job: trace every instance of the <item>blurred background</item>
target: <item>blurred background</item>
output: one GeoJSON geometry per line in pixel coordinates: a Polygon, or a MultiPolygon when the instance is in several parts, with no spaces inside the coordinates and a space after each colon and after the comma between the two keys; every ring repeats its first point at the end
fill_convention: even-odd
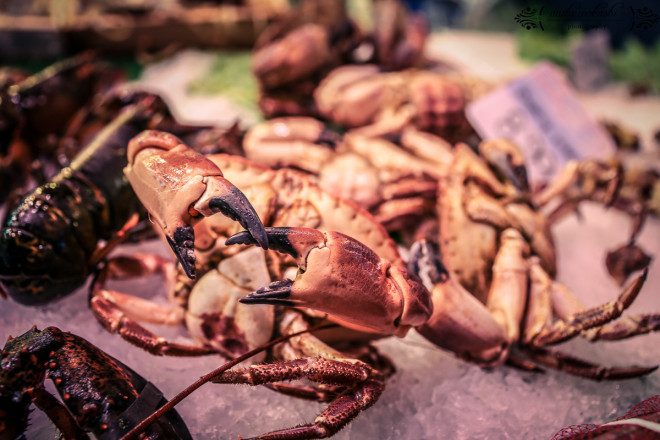
{"type": "MultiPolygon", "coordinates": [[[[147,56],[188,47],[242,50],[249,49],[265,26],[279,16],[296,7],[300,0],[168,1],[112,0],[99,1],[85,0],[1,0],[0,5],[0,54],[2,62],[43,63],[87,49],[100,50],[104,55],[123,56],[143,61],[147,56]]],[[[571,42],[596,29],[606,32],[611,55],[609,66],[613,79],[629,81],[658,92],[658,62],[660,58],[658,8],[654,1],[644,0],[597,2],[505,0],[406,0],[408,10],[425,14],[433,32],[456,30],[509,33],[515,41],[518,55],[525,60],[549,59],[561,66],[569,66],[571,42]],[[526,25],[515,19],[530,10],[526,25]]],[[[346,0],[348,11],[363,27],[373,24],[373,0],[346,0]]]]}

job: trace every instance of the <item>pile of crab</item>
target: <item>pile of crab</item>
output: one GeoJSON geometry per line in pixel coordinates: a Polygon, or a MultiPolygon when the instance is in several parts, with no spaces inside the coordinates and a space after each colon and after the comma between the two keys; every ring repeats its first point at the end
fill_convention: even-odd
{"type": "MultiPolygon", "coordinates": [[[[591,340],[620,340],[659,329],[660,314],[621,316],[643,289],[649,258],[635,242],[649,210],[650,189],[658,180],[652,173],[631,178],[617,159],[570,162],[555,180],[535,189],[529,185],[524,157],[518,147],[505,139],[479,140],[465,117],[465,105],[491,86],[482,82],[428,68],[422,56],[426,33],[418,17],[405,17],[398,3],[383,1],[377,17],[387,24],[367,36],[332,2],[313,2],[318,11],[296,10],[296,15],[270,28],[254,50],[254,71],[262,90],[260,105],[267,119],[241,133],[179,124],[157,94],[111,89],[70,122],[65,145],[87,145],[60,172],[23,196],[8,213],[0,240],[0,282],[6,295],[23,304],[40,305],[69,294],[93,276],[89,289],[91,312],[107,330],[156,355],[187,356],[219,354],[231,360],[285,335],[288,339],[251,359],[255,363],[215,375],[214,383],[266,385],[282,393],[329,403],[313,422],[265,434],[257,438],[322,438],[332,436],[379,399],[395,366],[370,344],[375,340],[412,331],[459,358],[488,368],[507,364],[530,371],[547,367],[598,380],[616,380],[646,375],[658,367],[606,367],[556,351],[553,346],[579,336],[591,340]],[[586,307],[558,278],[552,225],[587,200],[630,213],[630,241],[608,255],[608,269],[623,287],[620,295],[596,307],[586,307]],[[140,254],[107,257],[126,239],[146,234],[147,217],[177,258],[140,254]],[[161,274],[170,301],[166,304],[113,290],[112,281],[161,274]],[[173,342],[149,330],[145,322],[185,326],[194,343],[173,342]]],[[[7,344],[1,358],[0,398],[26,407],[35,401],[63,432],[78,432],[100,405],[70,408],[73,418],[63,416],[39,390],[44,377],[14,379],[26,352],[43,357],[52,377],[64,349],[85,343],[51,330],[31,332],[7,344]]],[[[14,152],[23,133],[16,128],[3,151],[6,162],[24,157],[14,152]]],[[[16,102],[28,102],[32,92],[21,85],[6,88],[16,102]]],[[[8,413],[0,413],[0,432],[20,432],[8,413]]],[[[107,408],[92,430],[99,436],[111,426],[107,408]]],[[[12,122],[26,111],[11,107],[12,122]]]]}

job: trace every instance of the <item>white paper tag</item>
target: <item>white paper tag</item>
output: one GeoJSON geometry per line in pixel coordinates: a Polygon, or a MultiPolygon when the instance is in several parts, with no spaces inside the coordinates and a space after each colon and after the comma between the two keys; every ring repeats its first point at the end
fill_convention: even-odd
{"type": "Polygon", "coordinates": [[[466,110],[467,117],[479,135],[484,139],[507,138],[519,145],[526,157],[530,182],[543,182],[553,178],[568,160],[595,157],[604,158],[616,153],[616,146],[606,131],[588,115],[567,83],[561,72],[550,62],[540,62],[528,73],[505,85],[494,90],[483,97],[471,103],[466,110]]]}

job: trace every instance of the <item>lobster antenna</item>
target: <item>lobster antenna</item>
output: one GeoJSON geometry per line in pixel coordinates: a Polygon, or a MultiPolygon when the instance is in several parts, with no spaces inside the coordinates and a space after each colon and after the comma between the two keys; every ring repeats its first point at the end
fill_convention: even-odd
{"type": "Polygon", "coordinates": [[[226,363],[209,373],[203,376],[179,393],[128,432],[119,440],[134,440],[139,435],[145,431],[147,427],[173,408],[177,404],[203,385],[222,373],[238,364],[263,351],[289,339],[306,333],[310,333],[321,330],[337,327],[337,324],[319,324],[319,325],[291,334],[279,337],[248,352],[226,363]]]}

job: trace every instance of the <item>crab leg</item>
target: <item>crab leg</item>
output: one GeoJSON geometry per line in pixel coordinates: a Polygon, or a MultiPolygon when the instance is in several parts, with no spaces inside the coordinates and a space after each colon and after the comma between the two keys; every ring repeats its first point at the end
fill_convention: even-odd
{"type": "Polygon", "coordinates": [[[523,344],[528,345],[532,343],[534,337],[538,334],[551,322],[552,316],[551,289],[552,281],[550,277],[542,268],[540,262],[539,257],[533,256],[528,260],[530,285],[527,306],[527,312],[523,330],[523,336],[522,340],[523,344]]]}
{"type": "Polygon", "coordinates": [[[505,330],[509,344],[519,339],[520,322],[523,316],[527,298],[528,268],[524,255],[526,244],[520,233],[511,228],[504,231],[501,236],[501,245],[493,263],[493,278],[490,291],[486,305],[496,321],[500,323],[505,330]]]}
{"type": "Polygon", "coordinates": [[[309,439],[330,437],[344,427],[362,411],[374,404],[384,390],[384,382],[381,374],[361,362],[330,360],[322,358],[305,358],[271,364],[253,365],[244,369],[230,370],[213,379],[213,383],[261,385],[279,381],[306,378],[312,381],[334,385],[345,385],[351,387],[335,399],[326,410],[319,414],[313,423],[273,432],[255,437],[255,439],[309,439]]]}
{"type": "MultiPolygon", "coordinates": [[[[641,315],[625,316],[612,322],[583,331],[583,336],[590,341],[603,340],[619,340],[660,330],[660,314],[643,314],[641,315]]],[[[552,306],[556,315],[565,321],[570,320],[572,316],[578,315],[583,312],[586,308],[565,285],[555,282],[551,285],[552,306]]]]}
{"type": "Polygon", "coordinates": [[[246,133],[243,144],[243,148],[248,159],[257,161],[263,164],[274,168],[294,165],[304,170],[318,174],[322,165],[329,161],[336,145],[340,140],[340,136],[326,128],[325,124],[312,117],[283,117],[273,119],[265,123],[258,124],[246,133]]]}
{"type": "Polygon", "coordinates": [[[581,197],[601,200],[603,204],[608,205],[612,203],[617,195],[622,183],[622,168],[617,164],[615,165],[603,163],[593,160],[588,160],[581,162],[573,160],[568,162],[551,184],[533,196],[534,205],[541,207],[546,205],[554,199],[568,192],[570,188],[579,183],[581,178],[585,180],[581,185],[579,193],[581,197]],[[599,187],[605,187],[598,192],[596,191],[599,187]]]}
{"type": "Polygon", "coordinates": [[[558,351],[552,351],[545,349],[538,348],[525,351],[528,356],[538,363],[561,371],[565,371],[575,375],[595,380],[619,380],[639,377],[650,373],[656,370],[658,366],[648,367],[606,367],[586,361],[558,351]]]}
{"type": "MultiPolygon", "coordinates": [[[[412,327],[425,323],[432,309],[429,292],[422,286],[418,279],[404,268],[394,265],[387,260],[381,258],[359,241],[338,232],[322,232],[307,228],[266,228],[268,246],[272,249],[289,254],[297,260],[299,271],[294,281],[278,281],[256,291],[241,299],[242,303],[275,304],[312,308],[329,314],[330,319],[357,330],[389,334],[403,335],[412,327]]],[[[226,244],[255,244],[255,238],[242,231],[226,240],[226,244]]]]}
{"type": "Polygon", "coordinates": [[[628,316],[606,325],[592,329],[586,332],[584,336],[590,341],[601,340],[619,340],[660,330],[660,314],[648,314],[644,315],[628,316]]]}
{"type": "Polygon", "coordinates": [[[128,146],[128,164],[124,172],[140,200],[150,213],[151,217],[164,232],[170,245],[190,279],[195,277],[194,233],[192,224],[204,217],[219,213],[237,221],[248,230],[260,246],[267,247],[267,240],[261,221],[252,206],[243,193],[230,182],[224,178],[221,170],[213,163],[202,155],[188,148],[176,137],[168,133],[148,129],[131,140],[128,146]]]}
{"type": "MultiPolygon", "coordinates": [[[[279,330],[282,335],[291,335],[303,332],[297,336],[294,336],[274,348],[275,358],[290,361],[302,358],[311,358],[320,357],[333,360],[346,360],[346,355],[332,348],[310,333],[303,333],[311,327],[301,313],[292,309],[287,309],[282,320],[279,324],[279,330]]],[[[266,386],[280,393],[299,398],[313,400],[320,402],[330,402],[346,389],[346,386],[331,385],[327,384],[311,385],[283,383],[271,383],[266,386]]]]}
{"type": "Polygon", "coordinates": [[[616,300],[613,300],[598,307],[583,310],[579,312],[557,321],[552,325],[546,328],[533,338],[533,344],[537,346],[542,346],[560,343],[567,340],[584,331],[601,326],[619,317],[623,312],[635,299],[639,293],[645,281],[648,270],[646,270],[628,285],[616,300]]]}
{"type": "Polygon", "coordinates": [[[150,274],[160,274],[170,280],[174,277],[172,262],[163,258],[147,254],[141,254],[131,257],[116,257],[110,260],[100,269],[90,287],[90,306],[94,314],[101,324],[111,333],[117,333],[125,340],[156,355],[187,356],[196,356],[214,354],[218,351],[208,347],[181,344],[170,342],[146,329],[137,321],[165,324],[180,324],[183,320],[183,310],[179,307],[168,307],[143,299],[108,289],[104,287],[109,279],[128,279],[150,274]]]}

